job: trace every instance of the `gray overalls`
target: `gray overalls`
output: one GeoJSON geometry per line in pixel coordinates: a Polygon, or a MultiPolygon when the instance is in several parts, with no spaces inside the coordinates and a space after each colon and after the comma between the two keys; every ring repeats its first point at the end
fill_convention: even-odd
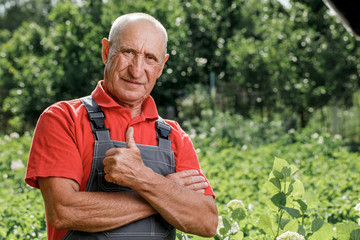
{"type": "MultiPolygon", "coordinates": [[[[126,142],[114,141],[110,139],[109,129],[105,128],[104,122],[105,116],[99,106],[91,96],[80,98],[87,110],[95,140],[93,158],[91,171],[86,190],[88,192],[109,192],[132,191],[130,188],[117,185],[106,181],[105,178],[104,167],[102,162],[105,156],[105,152],[111,148],[121,148],[126,147],[126,142]]],[[[149,240],[175,240],[176,229],[168,223],[158,214],[140,220],[116,229],[97,233],[92,233],[77,231],[70,231],[64,236],[63,240],[91,239],[110,239],[149,240]]],[[[160,116],[156,123],[158,146],[142,145],[137,145],[141,152],[142,159],[145,165],[153,170],[157,173],[165,176],[171,173],[175,172],[175,165],[174,154],[171,148],[171,141],[167,138],[171,130],[169,126],[160,116]]]]}

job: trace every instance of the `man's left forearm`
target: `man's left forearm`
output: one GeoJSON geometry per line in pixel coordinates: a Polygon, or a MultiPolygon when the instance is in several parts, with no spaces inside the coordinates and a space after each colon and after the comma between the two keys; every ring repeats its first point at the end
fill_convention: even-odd
{"type": "Polygon", "coordinates": [[[150,169],[147,169],[132,187],[141,196],[172,225],[176,228],[184,232],[198,235],[206,237],[211,237],[215,235],[218,221],[218,214],[214,198],[211,196],[207,196],[184,187],[154,172],[150,169]]]}

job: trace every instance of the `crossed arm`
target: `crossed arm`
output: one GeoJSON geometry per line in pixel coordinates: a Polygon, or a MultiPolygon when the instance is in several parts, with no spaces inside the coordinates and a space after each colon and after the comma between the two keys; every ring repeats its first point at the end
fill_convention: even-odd
{"type": "Polygon", "coordinates": [[[39,178],[40,187],[45,203],[48,219],[55,228],[93,232],[103,231],[120,227],[137,220],[159,213],[171,224],[176,228],[185,232],[207,237],[213,236],[216,230],[218,217],[217,209],[213,197],[202,195],[207,185],[204,178],[198,175],[197,170],[190,170],[171,174],[165,177],[160,175],[143,165],[140,152],[133,139],[132,130],[127,133],[127,142],[128,148],[123,149],[112,149],[107,152],[104,160],[106,180],[124,186],[131,187],[135,191],[113,193],[97,192],[79,192],[79,186],[74,180],[63,178],[39,178]]]}

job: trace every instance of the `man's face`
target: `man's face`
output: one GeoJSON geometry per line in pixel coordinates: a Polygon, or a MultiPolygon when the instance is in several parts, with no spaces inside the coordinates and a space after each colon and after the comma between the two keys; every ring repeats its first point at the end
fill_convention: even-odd
{"type": "Polygon", "coordinates": [[[111,40],[112,42],[110,47],[107,39],[103,39],[103,60],[106,65],[105,70],[104,82],[103,86],[106,92],[112,96],[119,104],[127,107],[131,107],[142,103],[143,100],[149,96],[154,86],[157,79],[161,75],[164,65],[168,58],[168,55],[165,56],[165,37],[160,30],[154,27],[151,23],[144,21],[138,21],[136,22],[128,23],[116,38],[111,40]]]}

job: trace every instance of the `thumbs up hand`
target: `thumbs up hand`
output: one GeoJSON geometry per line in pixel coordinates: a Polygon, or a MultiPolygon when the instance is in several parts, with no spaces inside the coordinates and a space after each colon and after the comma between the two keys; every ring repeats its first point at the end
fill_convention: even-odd
{"type": "Polygon", "coordinates": [[[126,148],[113,148],[108,150],[105,155],[106,156],[103,161],[104,166],[105,178],[106,181],[117,184],[122,186],[126,186],[132,188],[132,184],[134,184],[144,168],[146,168],[143,162],[141,157],[141,153],[136,144],[133,136],[134,134],[134,130],[131,126],[126,133],[126,148]]]}
{"type": "Polygon", "coordinates": [[[126,142],[127,148],[131,149],[135,149],[139,150],[136,145],[134,138],[134,131],[133,127],[131,127],[127,130],[126,135],[126,142]]]}

